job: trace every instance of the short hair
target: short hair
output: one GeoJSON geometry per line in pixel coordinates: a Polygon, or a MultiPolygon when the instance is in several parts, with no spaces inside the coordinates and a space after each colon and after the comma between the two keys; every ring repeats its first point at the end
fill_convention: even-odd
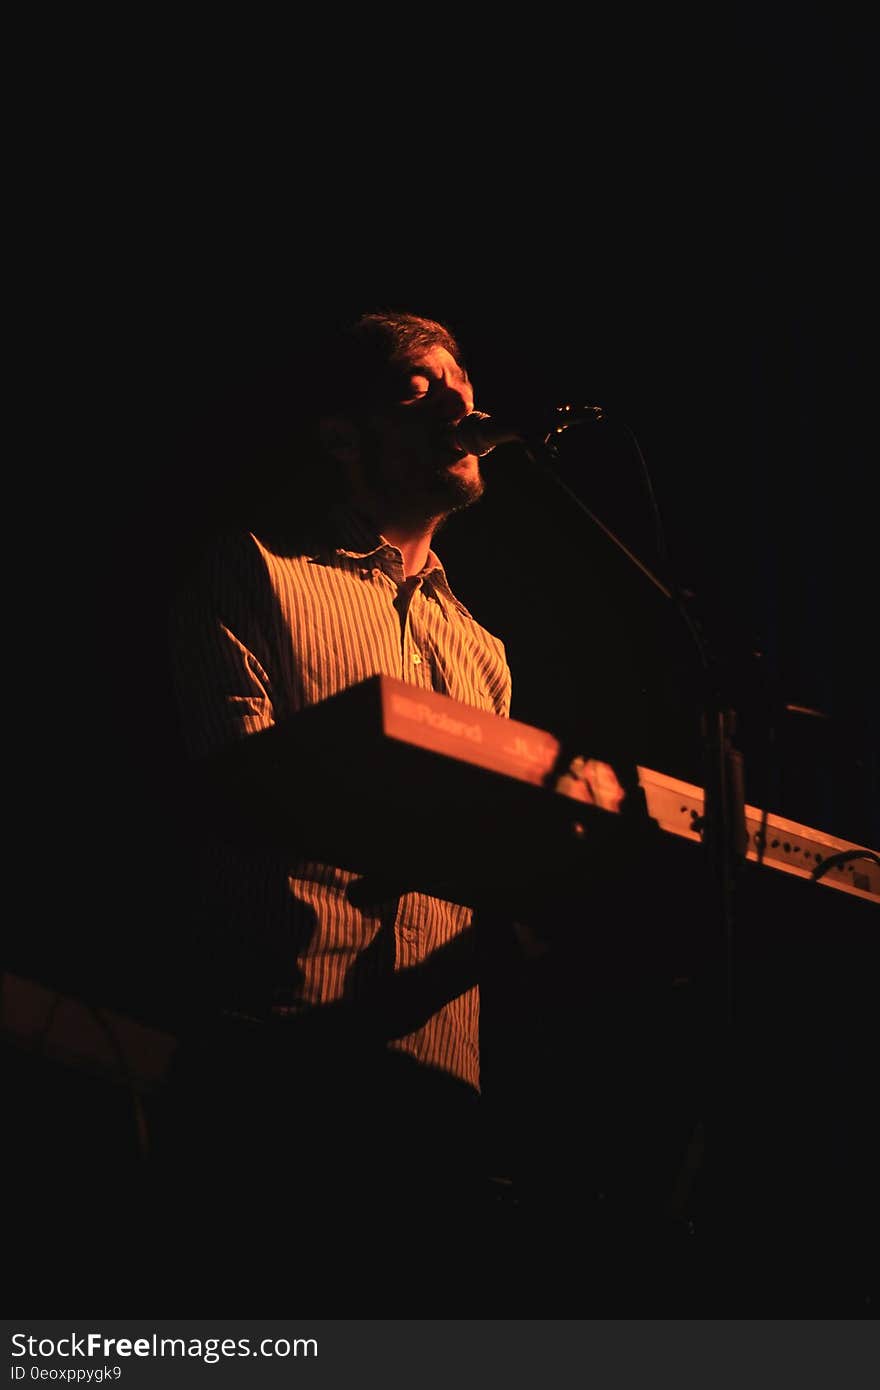
{"type": "Polygon", "coordinates": [[[453,331],[445,323],[408,312],[384,310],[364,313],[326,335],[316,354],[313,401],[316,415],[339,414],[358,416],[372,405],[383,403],[395,378],[395,368],[401,366],[416,352],[437,346],[445,348],[460,366],[464,366],[461,348],[453,331]]]}

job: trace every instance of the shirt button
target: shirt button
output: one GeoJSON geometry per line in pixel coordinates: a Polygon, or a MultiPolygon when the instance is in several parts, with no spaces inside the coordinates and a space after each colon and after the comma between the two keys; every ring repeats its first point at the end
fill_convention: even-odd
{"type": "Polygon", "coordinates": [[[412,657],[412,661],[413,665],[417,665],[421,664],[422,658],[418,653],[414,653],[412,657]]]}

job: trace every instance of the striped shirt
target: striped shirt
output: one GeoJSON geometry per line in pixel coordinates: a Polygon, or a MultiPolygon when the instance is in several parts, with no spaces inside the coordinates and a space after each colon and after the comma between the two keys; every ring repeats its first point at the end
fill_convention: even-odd
{"type": "MultiPolygon", "coordinates": [[[[268,728],[356,683],[382,673],[504,717],[509,714],[511,679],[502,643],[477,623],[450,590],[442,564],[432,550],[420,575],[405,580],[402,554],[351,510],[335,509],[329,541],[300,553],[284,553],[249,532],[219,538],[174,603],[172,630],[173,664],[183,734],[190,756],[203,757],[240,738],[268,728]]],[[[277,849],[236,852],[227,845],[206,853],[202,879],[207,958],[222,962],[218,982],[225,1008],[263,1017],[334,1001],[364,999],[388,972],[417,965],[470,925],[470,909],[413,891],[379,904],[355,907],[346,892],[357,876],[334,865],[290,859],[277,849]]],[[[388,1044],[479,1088],[479,990],[472,988],[442,1006],[421,1028],[388,1044]]]]}

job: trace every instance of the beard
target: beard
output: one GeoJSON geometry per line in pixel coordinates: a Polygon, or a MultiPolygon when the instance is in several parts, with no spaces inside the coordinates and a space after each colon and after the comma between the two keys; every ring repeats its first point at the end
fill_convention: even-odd
{"type": "Polygon", "coordinates": [[[389,471],[383,464],[377,442],[367,436],[361,456],[362,479],[372,495],[379,501],[389,517],[399,522],[420,523],[431,521],[436,523],[478,501],[485,491],[485,480],[479,467],[466,475],[444,464],[428,470],[414,466],[408,468],[405,461],[399,470],[389,471]]]}
{"type": "MultiPolygon", "coordinates": [[[[485,491],[485,480],[478,465],[476,474],[465,476],[447,469],[437,469],[432,482],[430,497],[444,503],[449,513],[462,510],[480,499],[485,491]]],[[[429,493],[426,488],[425,496],[427,501],[429,493]]]]}

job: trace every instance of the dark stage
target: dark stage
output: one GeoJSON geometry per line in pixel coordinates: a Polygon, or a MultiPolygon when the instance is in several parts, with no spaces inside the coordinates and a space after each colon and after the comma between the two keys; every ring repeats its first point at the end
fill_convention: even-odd
{"type": "MultiPolygon", "coordinates": [[[[4,986],[15,1123],[10,1141],[24,1306],[179,1313],[271,1315],[284,1310],[285,1292],[197,1308],[170,1280],[176,1251],[151,1228],[150,1142],[163,1130],[163,1069],[198,993],[199,966],[186,942],[192,869],[166,646],[167,604],[205,536],[262,504],[299,442],[291,420],[307,389],[310,340],[325,322],[382,307],[439,317],[460,336],[480,408],[542,441],[566,404],[603,410],[565,436],[556,465],[565,491],[514,442],[485,458],[486,495],[444,526],[434,542],[458,597],[505,645],[513,676],[512,716],[589,755],[704,787],[712,763],[702,728],[708,654],[713,694],[734,714],[746,802],[855,846],[880,847],[877,799],[875,325],[868,301],[876,254],[868,229],[871,118],[858,34],[803,25],[796,35],[742,28],[710,43],[693,69],[669,36],[662,76],[648,46],[614,78],[590,55],[589,111],[570,55],[553,85],[524,101],[511,70],[480,91],[462,154],[444,164],[441,126],[381,110],[315,149],[297,128],[277,165],[266,148],[143,129],[121,173],[115,237],[85,236],[51,299],[65,326],[64,386],[79,408],[33,485],[37,532],[15,561],[35,600],[16,622],[33,698],[19,808],[25,877],[4,986]],[[701,646],[678,608],[582,507],[684,601],[701,646]],[[92,1008],[147,1029],[118,1046],[92,1008]],[[438,165],[428,178],[410,149],[434,149],[438,165]]],[[[877,1150],[872,1131],[880,899],[753,863],[740,873],[726,922],[701,847],[671,834],[658,861],[621,833],[597,885],[587,874],[569,892],[557,950],[486,984],[483,1003],[485,1095],[493,1181],[479,1242],[486,1268],[485,1305],[439,1309],[443,1317],[876,1317],[877,1150]]],[[[378,1291],[371,1307],[302,1308],[317,1316],[386,1316],[378,1291]]],[[[97,172],[93,208],[106,207],[109,183],[97,172]]],[[[503,820],[483,828],[496,851],[503,820]]]]}

